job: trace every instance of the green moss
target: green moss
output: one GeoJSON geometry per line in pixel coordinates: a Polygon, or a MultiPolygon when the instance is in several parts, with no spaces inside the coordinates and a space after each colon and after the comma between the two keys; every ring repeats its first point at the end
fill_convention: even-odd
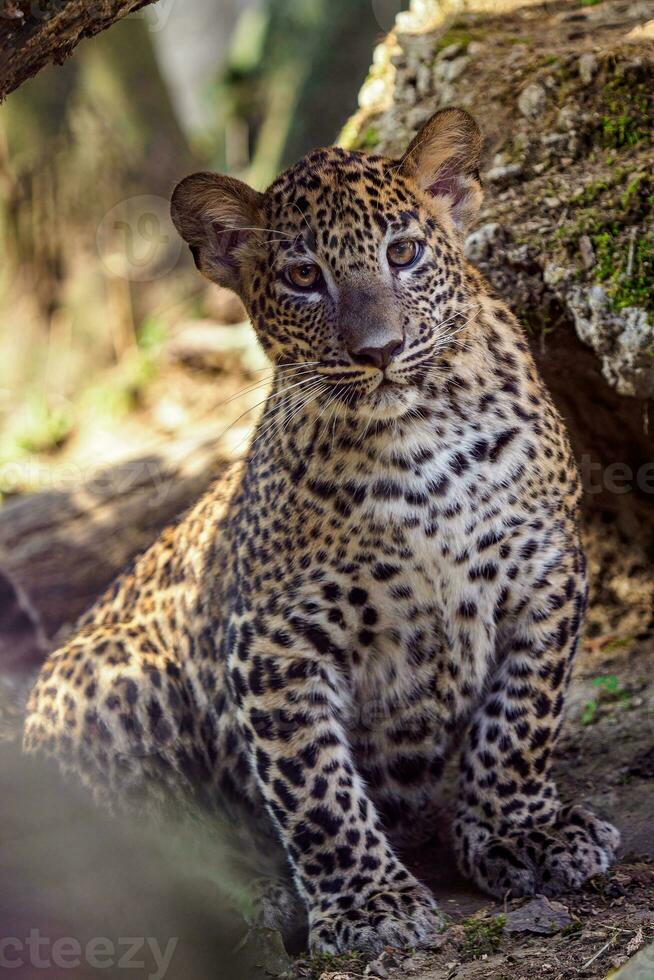
{"type": "Polygon", "coordinates": [[[596,181],[589,184],[578,194],[571,198],[570,203],[583,206],[587,206],[593,203],[600,197],[613,188],[616,184],[620,182],[621,174],[616,171],[611,177],[605,180],[596,181]]]}
{"type": "MultiPolygon", "coordinates": [[[[598,689],[598,696],[587,703],[580,719],[582,725],[587,726],[598,720],[600,704],[628,706],[632,697],[627,690],[622,687],[617,676],[612,675],[595,678],[592,685],[598,689]]],[[[622,638],[626,640],[631,638],[622,638]]]]}
{"type": "Polygon", "coordinates": [[[347,122],[341,131],[338,137],[337,143],[344,148],[350,150],[356,147],[360,134],[358,121],[356,116],[352,116],[347,122]]]}
{"type": "Polygon", "coordinates": [[[645,131],[639,127],[628,113],[624,112],[614,116],[603,116],[602,121],[603,144],[619,148],[625,146],[634,146],[647,136],[645,131]]]}
{"type": "Polygon", "coordinates": [[[499,950],[503,936],[506,918],[503,914],[489,921],[471,918],[463,922],[464,938],[461,952],[466,959],[479,959],[486,955],[492,955],[499,950]]]}
{"type": "Polygon", "coordinates": [[[654,233],[642,233],[617,241],[609,231],[590,236],[595,252],[597,263],[593,273],[598,281],[606,284],[608,293],[616,310],[631,306],[637,306],[654,312],[654,233]]]}
{"type": "Polygon", "coordinates": [[[464,49],[467,49],[468,45],[475,39],[470,31],[464,28],[452,27],[443,34],[436,43],[435,49],[437,53],[451,45],[457,43],[462,45],[464,49]]]}
{"type": "Polygon", "coordinates": [[[583,923],[579,921],[572,922],[561,930],[560,935],[564,937],[575,935],[582,931],[584,927],[583,923]]]}
{"type": "Polygon", "coordinates": [[[651,179],[646,173],[639,173],[634,176],[626,188],[621,197],[620,202],[623,208],[628,208],[635,198],[640,195],[642,191],[646,191],[647,197],[646,202],[650,207],[654,205],[654,194],[649,193],[650,189],[651,179]]]}
{"type": "Polygon", "coordinates": [[[377,127],[370,125],[365,131],[361,133],[355,141],[353,148],[363,150],[374,149],[379,145],[380,139],[379,131],[377,127]]]}
{"type": "Polygon", "coordinates": [[[634,146],[651,138],[651,121],[654,104],[651,66],[646,65],[631,65],[626,68],[616,67],[612,76],[606,83],[602,92],[602,103],[600,107],[600,122],[598,135],[603,147],[618,149],[634,146]]]}
{"type": "Polygon", "coordinates": [[[564,265],[572,260],[579,264],[579,244],[582,236],[588,236],[592,242],[596,264],[587,272],[578,267],[577,277],[580,282],[594,281],[603,283],[616,311],[629,306],[636,306],[654,312],[654,233],[650,229],[650,216],[654,207],[654,181],[650,174],[643,172],[633,173],[632,167],[626,166],[611,168],[610,159],[614,151],[606,151],[603,163],[606,176],[589,184],[569,201],[576,208],[568,221],[553,232],[552,239],[566,254],[557,256],[564,265]]]}

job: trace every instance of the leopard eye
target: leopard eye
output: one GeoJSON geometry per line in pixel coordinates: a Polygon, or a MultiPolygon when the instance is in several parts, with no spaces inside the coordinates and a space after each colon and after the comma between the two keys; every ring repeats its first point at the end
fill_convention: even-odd
{"type": "Polygon", "coordinates": [[[291,285],[298,289],[305,290],[315,288],[322,280],[322,273],[320,267],[314,263],[304,263],[291,266],[286,270],[287,277],[291,285]]]}
{"type": "Polygon", "coordinates": [[[421,251],[419,243],[413,240],[403,240],[392,243],[387,250],[388,261],[391,266],[397,268],[406,268],[412,265],[416,261],[419,256],[421,251]]]}

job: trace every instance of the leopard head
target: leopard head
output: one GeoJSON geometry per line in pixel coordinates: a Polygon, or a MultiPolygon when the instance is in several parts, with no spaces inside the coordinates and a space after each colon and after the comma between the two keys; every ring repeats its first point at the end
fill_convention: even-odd
{"type": "Polygon", "coordinates": [[[380,417],[396,417],[409,409],[448,345],[465,322],[471,306],[463,253],[464,232],[483,199],[478,173],[482,142],[479,128],[470,115],[460,109],[446,109],[431,117],[399,160],[336,148],[313,151],[261,193],[233,178],[205,172],[189,176],[176,187],[172,200],[172,218],[190,248],[199,271],[207,278],[238,293],[245,304],[261,344],[274,364],[304,366],[323,381],[323,388],[351,408],[380,417]]]}

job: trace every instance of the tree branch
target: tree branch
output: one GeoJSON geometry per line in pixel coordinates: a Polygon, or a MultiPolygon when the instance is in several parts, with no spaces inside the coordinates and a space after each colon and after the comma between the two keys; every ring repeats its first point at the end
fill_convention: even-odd
{"type": "Polygon", "coordinates": [[[0,0],[0,101],[49,63],[62,64],[80,41],[104,30],[120,19],[150,4],[154,0],[0,0]]]}

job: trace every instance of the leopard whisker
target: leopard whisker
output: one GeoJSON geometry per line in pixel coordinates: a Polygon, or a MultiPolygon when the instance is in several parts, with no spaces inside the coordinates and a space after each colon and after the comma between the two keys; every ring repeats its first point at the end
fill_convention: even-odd
{"type": "MultiPolygon", "coordinates": [[[[258,442],[268,436],[278,424],[287,427],[301,409],[321,393],[321,386],[319,382],[307,391],[298,392],[290,396],[291,406],[278,405],[274,406],[261,417],[253,443],[253,447],[258,442]],[[301,401],[299,405],[293,403],[296,395],[300,397],[301,401]],[[271,415],[273,416],[268,423],[262,425],[265,418],[271,415]]],[[[251,459],[254,461],[264,447],[263,443],[251,459]]]]}
{"type": "MultiPolygon", "coordinates": [[[[252,392],[271,384],[275,376],[273,371],[269,376],[243,388],[238,391],[228,399],[220,403],[210,410],[213,412],[228,405],[244,395],[252,392]]],[[[301,373],[301,369],[297,369],[293,374],[294,377],[299,377],[301,373]]]]}

